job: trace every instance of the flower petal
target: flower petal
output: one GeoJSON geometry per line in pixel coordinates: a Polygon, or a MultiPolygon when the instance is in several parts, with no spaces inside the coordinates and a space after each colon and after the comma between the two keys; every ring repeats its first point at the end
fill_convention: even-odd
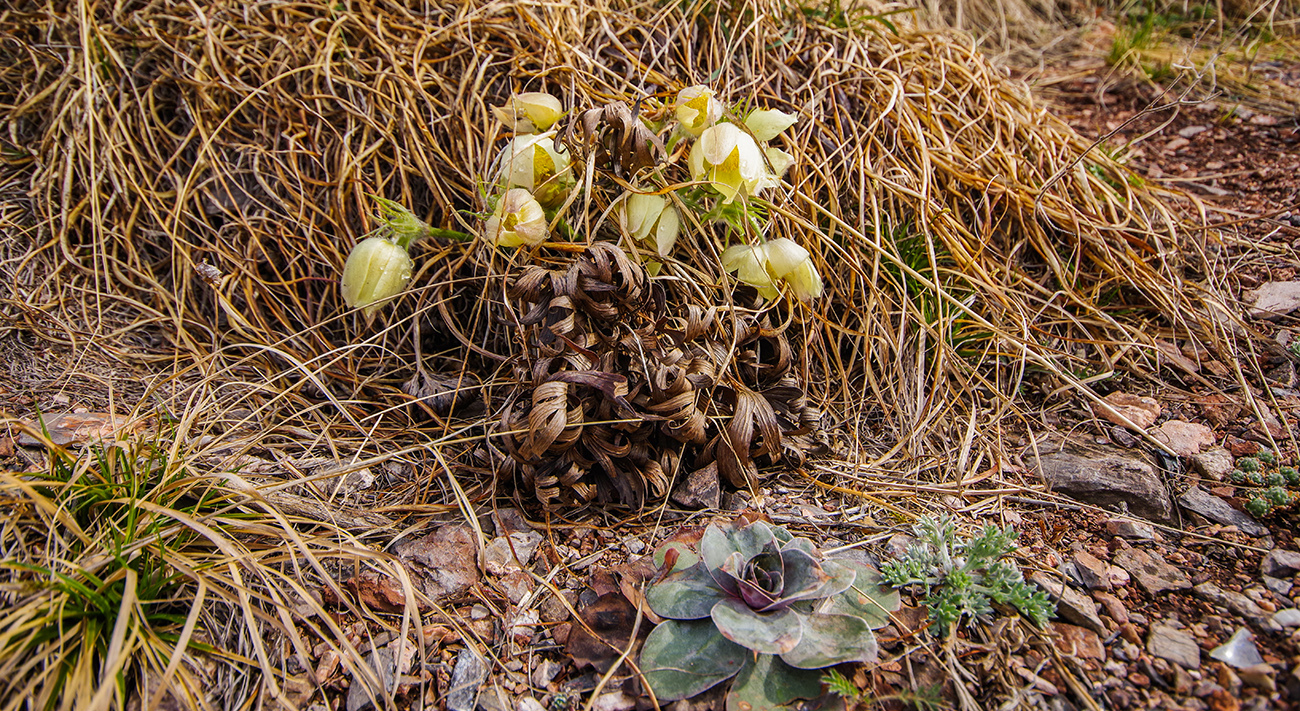
{"type": "Polygon", "coordinates": [[[772,109],[758,109],[751,112],[745,119],[745,123],[758,141],[769,141],[775,138],[785,130],[797,122],[799,116],[772,109]]]}

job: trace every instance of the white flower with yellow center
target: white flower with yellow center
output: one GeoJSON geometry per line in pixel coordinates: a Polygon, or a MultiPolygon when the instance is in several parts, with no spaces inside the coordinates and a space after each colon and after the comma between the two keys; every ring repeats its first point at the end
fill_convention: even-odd
{"type": "Polygon", "coordinates": [[[553,141],[554,132],[539,134],[524,134],[516,136],[505,146],[493,165],[492,173],[503,189],[520,188],[530,191],[543,206],[554,208],[563,204],[574,182],[570,169],[570,159],[567,152],[558,152],[553,141]]]}
{"type": "Polygon", "coordinates": [[[683,132],[698,138],[704,130],[714,125],[722,116],[723,106],[715,97],[715,92],[702,84],[681,89],[677,97],[675,113],[680,127],[683,132]]]}
{"type": "Polygon", "coordinates": [[[721,261],[726,271],[735,273],[738,281],[756,287],[761,295],[767,299],[774,299],[779,293],[767,268],[767,254],[764,246],[755,246],[744,244],[738,244],[727,248],[722,254],[721,261]]]}
{"type": "Polygon", "coordinates": [[[722,195],[724,203],[730,203],[740,196],[755,196],[770,182],[764,154],[752,137],[733,124],[722,123],[705,130],[692,148],[689,160],[692,178],[697,181],[707,181],[722,195]]]}
{"type": "Polygon", "coordinates": [[[494,244],[503,247],[536,246],[547,240],[550,235],[548,222],[543,208],[528,190],[520,188],[511,188],[501,197],[492,216],[484,223],[485,237],[494,244]]]}
{"type": "Polygon", "coordinates": [[[801,300],[807,302],[819,297],[823,291],[822,281],[809,252],[804,248],[788,238],[778,238],[767,242],[763,247],[766,258],[766,268],[770,277],[775,281],[784,280],[789,286],[792,293],[801,300]]]}

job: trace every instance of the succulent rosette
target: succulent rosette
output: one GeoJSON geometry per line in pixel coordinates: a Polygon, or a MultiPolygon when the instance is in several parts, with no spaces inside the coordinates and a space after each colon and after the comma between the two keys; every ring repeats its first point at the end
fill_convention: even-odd
{"type": "Polygon", "coordinates": [[[744,525],[711,525],[705,530],[696,553],[676,546],[673,570],[646,591],[646,600],[654,612],[665,619],[647,638],[642,651],[640,667],[660,702],[692,697],[732,677],[736,679],[728,696],[728,708],[778,709],[798,698],[813,698],[820,694],[820,669],[845,662],[875,660],[879,652],[872,630],[884,625],[898,604],[898,593],[882,590],[876,570],[845,558],[828,559],[818,552],[812,542],[760,521],[744,525]]]}

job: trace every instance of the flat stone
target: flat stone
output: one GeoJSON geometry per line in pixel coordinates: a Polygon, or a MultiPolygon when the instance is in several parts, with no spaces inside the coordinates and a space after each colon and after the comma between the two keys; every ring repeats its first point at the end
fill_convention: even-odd
{"type": "Polygon", "coordinates": [[[1258,689],[1268,696],[1277,692],[1276,679],[1276,670],[1269,664],[1261,662],[1261,663],[1239,670],[1238,674],[1244,684],[1258,689]]]}
{"type": "Polygon", "coordinates": [[[1131,548],[1117,552],[1114,557],[1115,564],[1128,571],[1140,586],[1149,593],[1154,595],[1171,590],[1182,590],[1192,588],[1192,583],[1186,574],[1164,561],[1158,554],[1145,552],[1136,548],[1131,548]]]}
{"type": "Polygon", "coordinates": [[[1300,552],[1276,548],[1265,555],[1261,562],[1261,574],[1277,578],[1288,578],[1300,571],[1300,552]]]}
{"type": "Polygon", "coordinates": [[[1267,575],[1262,576],[1265,587],[1271,592],[1281,597],[1289,597],[1294,585],[1289,581],[1277,578],[1267,575]]]}
{"type": "Polygon", "coordinates": [[[1234,467],[1234,459],[1229,451],[1222,447],[1211,447],[1191,456],[1192,470],[1202,477],[1214,481],[1221,481],[1225,480],[1234,467]]]}
{"type": "Polygon", "coordinates": [[[1058,616],[1098,634],[1108,634],[1108,631],[1096,611],[1096,603],[1082,593],[1065,585],[1062,581],[1043,571],[1037,571],[1029,576],[1029,581],[1043,589],[1056,604],[1058,616]]]}
{"type": "Polygon", "coordinates": [[[1193,637],[1188,633],[1163,624],[1155,624],[1151,628],[1147,641],[1147,651],[1152,655],[1188,669],[1197,669],[1200,665],[1200,649],[1193,637]]]}
{"type": "Polygon", "coordinates": [[[1119,625],[1124,625],[1130,621],[1129,614],[1127,608],[1119,598],[1107,592],[1096,590],[1092,594],[1095,599],[1100,603],[1110,617],[1119,625]]]}
{"type": "Polygon", "coordinates": [[[1256,319],[1277,320],[1290,313],[1300,307],[1300,281],[1268,282],[1253,292],[1253,304],[1249,312],[1249,316],[1256,319]]]}
{"type": "Polygon", "coordinates": [[[1281,627],[1287,629],[1300,627],[1300,609],[1291,608],[1280,610],[1273,615],[1272,620],[1281,627]]]}
{"type": "MultiPolygon", "coordinates": [[[[27,422],[28,427],[39,432],[44,431],[52,443],[59,446],[65,446],[99,440],[112,439],[144,431],[150,424],[150,418],[135,418],[107,413],[80,413],[70,412],[41,418],[39,421],[27,422]]],[[[32,437],[25,431],[19,430],[16,440],[21,446],[35,446],[43,444],[42,440],[32,437]]]]}
{"type": "Polygon", "coordinates": [[[670,498],[681,506],[692,509],[715,509],[719,507],[721,499],[721,492],[716,463],[710,464],[687,475],[685,479],[673,492],[670,498]]]}
{"type": "Polygon", "coordinates": [[[495,538],[485,547],[482,558],[484,570],[493,575],[505,575],[526,568],[543,539],[542,535],[536,531],[528,530],[515,532],[495,538]]]}
{"type": "Polygon", "coordinates": [[[1157,536],[1155,528],[1149,523],[1127,519],[1108,519],[1104,524],[1108,535],[1116,536],[1130,540],[1143,541],[1156,540],[1157,536]]]}
{"type": "Polygon", "coordinates": [[[1224,663],[1239,670],[1263,663],[1264,661],[1254,641],[1254,636],[1249,629],[1243,627],[1238,629],[1228,640],[1214,649],[1210,653],[1211,658],[1224,663]]]}
{"type": "Polygon", "coordinates": [[[1082,627],[1056,622],[1049,624],[1055,635],[1055,643],[1058,649],[1064,654],[1074,656],[1081,659],[1091,659],[1102,660],[1106,658],[1105,648],[1099,635],[1093,631],[1082,627]]]}
{"type": "Polygon", "coordinates": [[[1098,414],[1114,424],[1125,427],[1132,427],[1124,419],[1128,420],[1141,429],[1146,429],[1152,425],[1161,413],[1162,409],[1159,403],[1153,398],[1120,392],[1115,392],[1103,397],[1103,403],[1097,406],[1098,414]]]}
{"type": "Polygon", "coordinates": [[[457,595],[469,589],[480,577],[477,558],[477,545],[474,531],[467,524],[444,525],[430,534],[418,539],[402,541],[395,545],[394,552],[402,559],[417,564],[424,591],[433,599],[457,595]]]}
{"type": "Polygon", "coordinates": [[[1073,562],[1080,581],[1086,587],[1091,590],[1107,590],[1112,587],[1109,576],[1109,565],[1086,551],[1079,551],[1073,555],[1073,562]]]}
{"type": "Polygon", "coordinates": [[[480,687],[488,676],[489,668],[481,656],[469,647],[464,647],[458,655],[446,695],[446,708],[450,711],[475,711],[480,687]]]}
{"type": "Polygon", "coordinates": [[[1178,501],[1183,507],[1217,523],[1235,526],[1244,533],[1253,537],[1267,535],[1268,529],[1257,522],[1249,515],[1232,507],[1228,502],[1207,492],[1198,486],[1194,486],[1178,497],[1178,501]]]}
{"type": "Polygon", "coordinates": [[[1117,507],[1123,504],[1132,513],[1145,518],[1163,521],[1169,520],[1172,506],[1168,493],[1161,479],[1150,464],[1125,450],[1109,447],[1089,449],[1068,445],[1064,449],[1046,452],[1038,459],[1040,473],[1052,490],[1083,502],[1102,506],[1117,507]]]}
{"type": "Polygon", "coordinates": [[[1254,601],[1242,594],[1222,589],[1212,582],[1204,582],[1193,587],[1193,593],[1202,599],[1221,608],[1225,608],[1264,628],[1268,629],[1273,627],[1272,622],[1266,612],[1254,601]]]}
{"type": "Polygon", "coordinates": [[[1215,445],[1215,437],[1212,429],[1202,424],[1192,423],[1179,420],[1170,420],[1163,423],[1151,433],[1155,438],[1166,445],[1178,455],[1184,457],[1190,457],[1197,454],[1204,448],[1215,445]]]}
{"type": "Polygon", "coordinates": [[[354,675],[346,700],[346,711],[366,711],[376,708],[369,695],[373,694],[379,700],[382,708],[384,699],[388,698],[393,690],[392,682],[396,671],[393,654],[386,648],[380,648],[366,655],[365,661],[375,672],[382,685],[382,689],[371,689],[367,692],[367,685],[360,675],[354,675]]]}

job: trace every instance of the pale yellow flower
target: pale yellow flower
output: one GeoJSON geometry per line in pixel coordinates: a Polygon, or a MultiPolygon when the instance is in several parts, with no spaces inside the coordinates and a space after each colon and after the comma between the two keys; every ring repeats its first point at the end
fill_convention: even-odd
{"type": "Polygon", "coordinates": [[[670,254],[678,237],[680,226],[680,219],[676,209],[665,196],[628,193],[620,213],[625,231],[635,239],[646,242],[660,257],[670,254]]]}
{"type": "Polygon", "coordinates": [[[699,137],[704,130],[714,125],[722,116],[723,108],[712,90],[702,84],[681,89],[677,97],[675,113],[682,131],[692,136],[699,137]]]}
{"type": "Polygon", "coordinates": [[[349,307],[361,309],[367,320],[372,319],[375,312],[389,299],[403,292],[413,273],[413,262],[404,248],[384,237],[370,237],[359,243],[351,252],[345,264],[341,281],[341,292],[345,302],[349,307]]]}
{"type": "Polygon", "coordinates": [[[547,240],[550,235],[548,222],[543,208],[530,192],[521,188],[512,188],[501,197],[492,216],[484,224],[485,237],[494,244],[505,247],[515,247],[523,245],[536,246],[547,240]]]}
{"type": "Polygon", "coordinates": [[[547,93],[537,92],[529,92],[512,95],[503,107],[491,107],[497,119],[503,123],[508,130],[523,133],[535,133],[549,129],[565,114],[560,100],[547,93]]]}

